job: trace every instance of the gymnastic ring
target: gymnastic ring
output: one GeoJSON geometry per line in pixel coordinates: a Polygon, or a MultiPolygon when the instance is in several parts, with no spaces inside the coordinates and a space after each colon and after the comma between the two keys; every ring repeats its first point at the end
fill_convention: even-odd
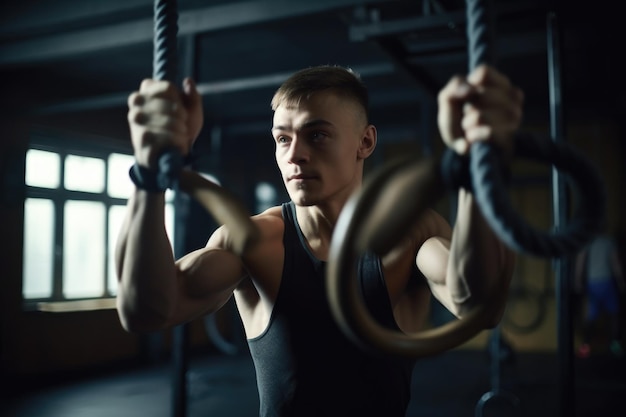
{"type": "MultiPolygon", "coordinates": [[[[490,326],[491,307],[486,303],[477,306],[459,320],[455,320],[437,328],[411,334],[407,334],[387,329],[375,322],[365,307],[357,283],[355,267],[357,258],[369,250],[379,255],[389,252],[409,231],[426,209],[444,195],[451,185],[442,172],[441,164],[432,159],[422,161],[400,160],[382,167],[365,182],[361,190],[350,198],[339,216],[331,243],[326,278],[327,294],[332,314],[343,332],[358,345],[365,349],[372,349],[390,354],[416,358],[429,355],[456,347],[490,326]]],[[[529,231],[524,237],[532,236],[531,244],[539,244],[540,249],[548,248],[546,252],[532,252],[544,256],[552,256],[556,253],[565,254],[581,249],[597,232],[603,216],[603,185],[593,166],[572,150],[532,136],[517,135],[515,139],[514,156],[549,162],[570,174],[584,195],[580,200],[581,206],[572,226],[558,235],[543,234],[533,229],[509,206],[505,221],[522,222],[512,229],[517,230],[524,227],[529,231]]],[[[485,217],[493,216],[501,229],[503,224],[497,213],[486,213],[477,197],[477,202],[485,217]]],[[[497,204],[491,204],[490,209],[501,207],[503,191],[499,191],[497,204]]],[[[493,184],[481,177],[488,187],[506,189],[501,183],[493,184]]],[[[485,195],[493,199],[494,192],[491,188],[485,195]]],[[[506,243],[510,244],[511,236],[505,234],[506,243]]],[[[500,229],[495,229],[495,234],[502,238],[500,229]]],[[[520,248],[516,240],[519,234],[513,236],[513,242],[520,248]]],[[[474,187],[481,185],[473,177],[474,187]]],[[[492,288],[493,294],[502,288],[492,288]]],[[[495,161],[487,161],[493,168],[495,161]]],[[[474,195],[479,194],[481,190],[474,190],[474,195]]],[[[487,300],[492,294],[485,294],[487,300]]]]}
{"type": "Polygon", "coordinates": [[[443,180],[439,163],[432,159],[426,159],[418,163],[408,160],[398,160],[383,167],[368,177],[361,190],[350,199],[340,214],[332,240],[327,268],[327,295],[333,316],[344,333],[355,343],[363,349],[414,358],[432,355],[460,345],[487,327],[493,308],[486,304],[480,305],[473,309],[461,320],[455,320],[433,329],[407,334],[385,328],[377,323],[366,309],[358,289],[355,268],[357,257],[368,249],[379,254],[389,250],[402,234],[406,234],[410,226],[407,216],[417,219],[435,200],[442,197],[447,189],[443,180]],[[388,227],[375,229],[381,218],[385,218],[388,227]],[[387,216],[383,213],[392,209],[397,215],[387,216]],[[393,207],[393,201],[398,201],[400,196],[403,204],[393,207]]]}
{"type": "Polygon", "coordinates": [[[218,224],[225,225],[229,233],[232,251],[240,255],[244,253],[258,241],[260,235],[257,227],[251,219],[249,213],[237,197],[220,186],[208,180],[196,172],[188,170],[182,170],[178,178],[180,189],[188,194],[198,201],[205,210],[211,214],[218,224]]]}

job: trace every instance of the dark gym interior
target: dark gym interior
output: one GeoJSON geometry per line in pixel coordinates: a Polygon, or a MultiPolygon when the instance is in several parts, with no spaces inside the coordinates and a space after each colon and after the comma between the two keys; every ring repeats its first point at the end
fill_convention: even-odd
{"type": "MultiPolygon", "coordinates": [[[[29,198],[71,199],[76,195],[64,191],[54,194],[26,184],[26,154],[30,148],[93,157],[111,153],[132,154],[126,116],[128,95],[152,75],[154,25],[152,0],[20,0],[0,4],[0,210],[2,233],[0,301],[0,415],[9,417],[190,416],[255,416],[258,408],[254,371],[232,302],[217,313],[172,330],[147,335],[129,334],[121,327],[110,288],[97,297],[66,297],[63,292],[63,260],[70,255],[60,239],[54,242],[51,291],[45,296],[25,296],[25,201],[29,198]]],[[[371,94],[371,118],[379,133],[377,150],[366,166],[366,174],[398,155],[434,156],[443,150],[436,127],[437,93],[452,75],[467,73],[467,52],[465,2],[461,0],[178,0],[178,74],[195,78],[203,97],[205,123],[196,144],[196,169],[215,177],[253,212],[259,212],[259,184],[269,185],[275,204],[288,199],[276,167],[270,131],[272,113],[269,102],[278,85],[295,70],[323,63],[349,66],[361,75],[371,94]]],[[[498,331],[485,331],[458,348],[418,361],[413,378],[413,391],[408,416],[554,416],[569,417],[625,415],[622,404],[626,391],[626,353],[610,350],[609,321],[601,320],[596,326],[590,355],[578,355],[586,298],[572,287],[574,259],[550,260],[521,254],[517,261],[507,309],[498,331]],[[490,393],[496,395],[481,408],[481,398],[490,393]]],[[[496,66],[525,91],[523,129],[549,137],[559,125],[561,138],[579,150],[597,166],[607,190],[606,232],[615,239],[622,262],[626,266],[626,225],[619,208],[624,204],[626,88],[619,1],[494,0],[496,66]]],[[[535,226],[547,230],[554,226],[553,211],[556,201],[574,206],[573,193],[554,191],[550,167],[521,162],[513,166],[510,194],[516,209],[535,226]]],[[[193,201],[177,195],[174,246],[181,253],[203,246],[216,225],[193,201]]],[[[431,323],[436,324],[452,319],[433,301],[431,323]]],[[[437,204],[443,216],[452,216],[448,199],[437,204]]],[[[620,328],[626,330],[623,295],[620,328]]],[[[102,197],[106,204],[124,203],[102,197]]]]}

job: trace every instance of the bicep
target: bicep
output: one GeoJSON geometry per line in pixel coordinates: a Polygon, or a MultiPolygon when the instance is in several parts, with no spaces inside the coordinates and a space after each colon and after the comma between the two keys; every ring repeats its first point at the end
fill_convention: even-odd
{"type": "Polygon", "coordinates": [[[418,251],[416,258],[416,265],[429,282],[441,285],[445,285],[450,249],[450,240],[436,236],[428,239],[423,243],[418,251]]]}
{"type": "Polygon", "coordinates": [[[436,212],[431,210],[425,213],[422,217],[415,231],[414,237],[417,243],[417,247],[416,262],[417,266],[428,281],[440,284],[445,284],[445,279],[450,251],[452,230],[450,226],[446,220],[436,212]]]}
{"type": "Polygon", "coordinates": [[[450,248],[450,240],[440,237],[431,237],[422,244],[416,256],[416,265],[424,276],[433,296],[446,307],[451,310],[453,304],[448,290],[446,286],[446,281],[450,248]]]}
{"type": "Polygon", "coordinates": [[[179,297],[174,320],[178,322],[189,320],[204,314],[212,313],[222,307],[229,299],[236,288],[246,276],[246,271],[240,258],[223,246],[223,237],[218,229],[205,248],[199,249],[188,254],[177,261],[177,276],[179,288],[179,297]]]}
{"type": "Polygon", "coordinates": [[[180,259],[177,263],[177,272],[183,294],[189,299],[200,298],[210,298],[225,292],[232,292],[246,274],[240,258],[228,250],[217,248],[207,247],[193,252],[180,259]]]}
{"type": "Polygon", "coordinates": [[[417,266],[426,279],[431,291],[436,298],[445,305],[448,306],[447,298],[450,298],[446,289],[446,278],[448,274],[451,240],[451,228],[445,219],[436,212],[429,212],[422,220],[416,234],[417,238],[422,243],[419,245],[415,260],[417,266]]]}

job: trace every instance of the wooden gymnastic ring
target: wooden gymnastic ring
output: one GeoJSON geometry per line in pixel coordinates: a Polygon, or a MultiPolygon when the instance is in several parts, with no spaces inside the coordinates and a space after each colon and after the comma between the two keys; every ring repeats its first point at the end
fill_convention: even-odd
{"type": "Polygon", "coordinates": [[[407,235],[411,225],[406,222],[407,217],[417,220],[421,214],[443,196],[447,189],[441,176],[439,162],[429,159],[418,162],[407,160],[388,164],[371,175],[358,193],[351,198],[343,209],[336,226],[331,244],[326,276],[327,294],[332,314],[343,332],[358,345],[364,349],[400,356],[416,358],[432,355],[460,345],[488,327],[494,308],[487,303],[477,306],[461,319],[454,320],[439,327],[409,334],[387,329],[375,321],[366,308],[357,285],[356,272],[356,259],[365,252],[370,250],[379,255],[387,252],[398,242],[398,238],[407,235]],[[399,201],[404,203],[393,207],[389,206],[399,201]]]}
{"type": "Polygon", "coordinates": [[[225,225],[230,235],[232,243],[232,249],[236,254],[241,255],[259,240],[259,231],[257,227],[251,219],[249,213],[240,201],[232,194],[225,189],[205,178],[196,172],[188,170],[182,170],[179,175],[179,185],[180,189],[188,194],[198,201],[207,212],[215,219],[218,224],[225,225]]]}

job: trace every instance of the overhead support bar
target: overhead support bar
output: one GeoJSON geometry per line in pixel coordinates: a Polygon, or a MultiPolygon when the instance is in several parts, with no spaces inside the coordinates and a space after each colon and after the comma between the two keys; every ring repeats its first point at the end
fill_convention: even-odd
{"type": "MultiPolygon", "coordinates": [[[[122,47],[152,41],[153,35],[153,18],[149,17],[128,22],[109,25],[85,30],[63,33],[0,45],[0,65],[22,64],[70,57],[84,53],[94,53],[100,50],[122,47]]],[[[370,0],[323,0],[311,1],[273,0],[262,2],[252,0],[227,3],[198,9],[182,11],[179,14],[179,35],[185,35],[227,29],[247,25],[318,13],[329,12],[374,2],[370,0]]],[[[379,0],[375,3],[392,2],[398,0],[379,0]]]]}
{"type": "MultiPolygon", "coordinates": [[[[387,21],[381,21],[364,24],[356,24],[351,26],[349,31],[350,39],[354,41],[362,41],[374,38],[389,36],[394,36],[405,33],[410,33],[416,31],[424,31],[464,24],[465,16],[465,11],[441,14],[391,20],[387,21]]],[[[461,32],[460,36],[464,36],[461,32]]]]}
{"type": "MultiPolygon", "coordinates": [[[[296,71],[289,71],[259,76],[227,80],[202,83],[197,83],[197,88],[201,95],[209,95],[234,92],[253,89],[278,86],[296,71]]],[[[44,115],[103,109],[116,107],[125,106],[128,96],[130,92],[119,92],[95,97],[91,97],[63,102],[49,105],[38,108],[34,113],[44,115]]],[[[363,77],[368,77],[392,74],[395,70],[394,64],[386,62],[381,62],[352,67],[363,77]]]]}
{"type": "MultiPolygon", "coordinates": [[[[519,35],[512,35],[499,37],[494,43],[494,47],[497,54],[501,58],[515,57],[546,53],[546,46],[545,41],[546,33],[538,31],[519,35]]],[[[408,44],[407,49],[408,55],[406,59],[407,63],[414,65],[426,65],[438,63],[448,63],[451,61],[461,61],[467,59],[467,52],[459,48],[451,48],[445,51],[432,52],[428,50],[428,46],[422,45],[421,49],[414,49],[408,44]]]]}
{"type": "MultiPolygon", "coordinates": [[[[454,11],[428,14],[423,16],[417,16],[398,19],[371,21],[371,22],[354,24],[350,26],[349,35],[351,40],[356,41],[362,41],[384,37],[395,36],[411,33],[426,32],[441,29],[448,29],[452,32],[457,31],[460,38],[464,39],[465,35],[466,14],[465,10],[454,11]]],[[[514,16],[523,12],[544,10],[538,8],[523,1],[519,1],[499,4],[496,11],[498,16],[510,15],[514,16]]]]}

